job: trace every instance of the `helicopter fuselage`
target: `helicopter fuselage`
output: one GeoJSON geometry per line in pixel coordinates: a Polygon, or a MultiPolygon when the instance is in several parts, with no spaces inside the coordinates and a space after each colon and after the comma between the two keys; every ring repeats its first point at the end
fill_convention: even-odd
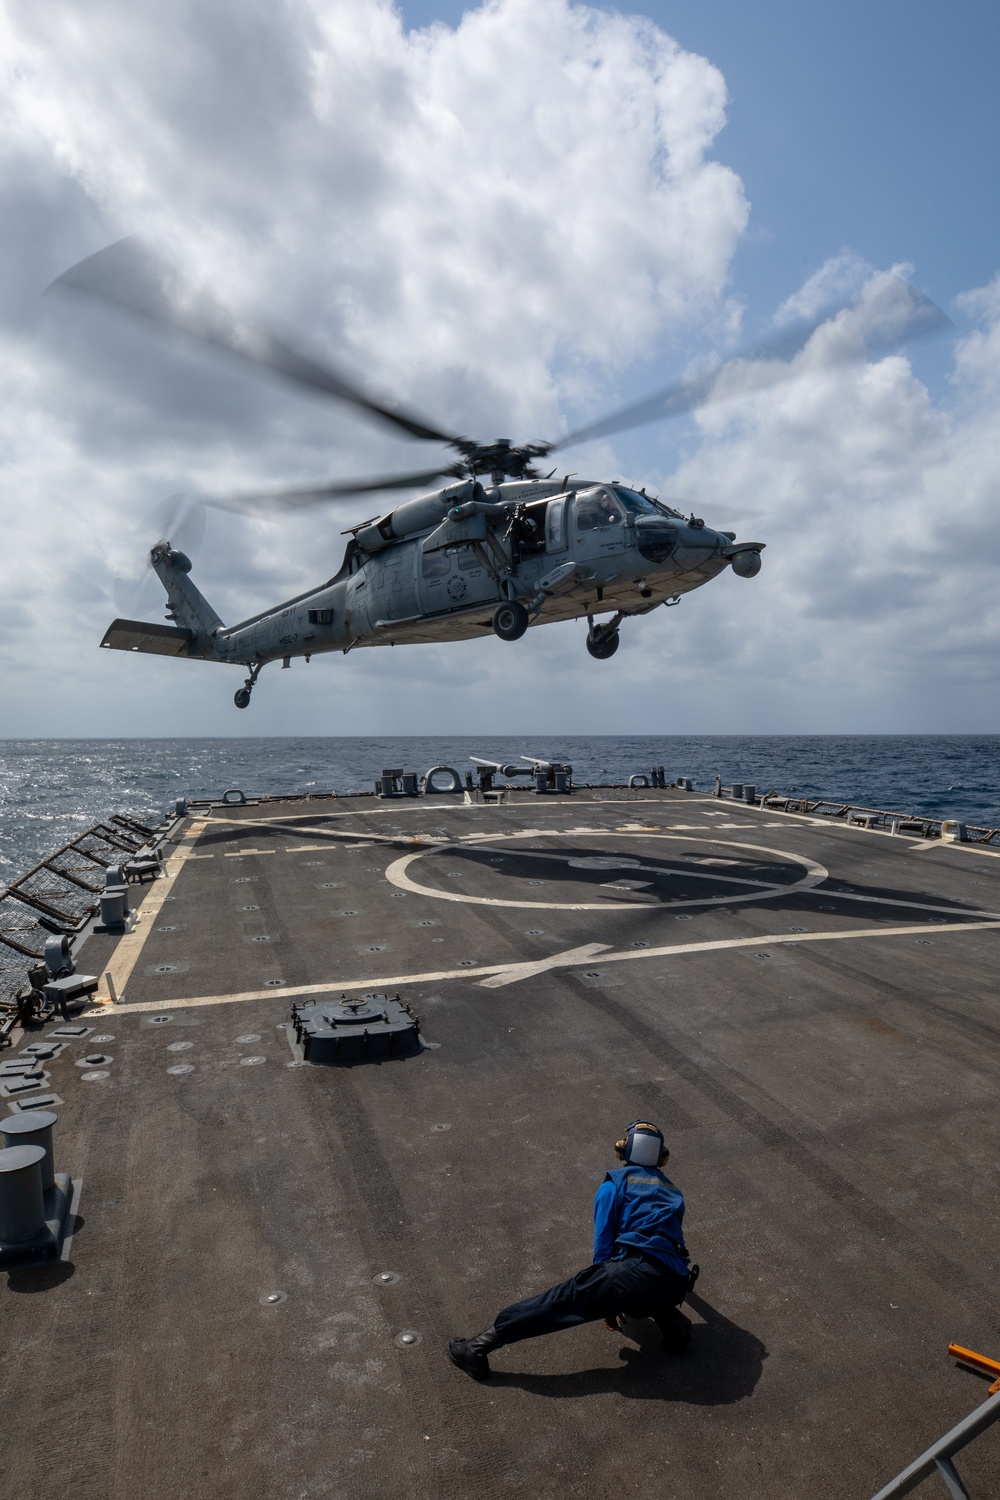
{"type": "Polygon", "coordinates": [[[171,627],[153,626],[149,643],[124,629],[135,622],[115,621],[102,645],[242,665],[251,669],[250,688],[262,666],[271,661],[367,647],[455,641],[498,632],[499,606],[510,606],[522,627],[587,617],[592,639],[616,637],[606,656],[616,648],[619,621],[677,601],[730,567],[744,577],[759,572],[762,542],[736,543],[734,533],[719,532],[619,483],[531,480],[502,483],[488,489],[471,480],[404,503],[389,514],[354,530],[340,571],[324,585],[231,627],[224,626],[190,580],[190,561],[165,543],[152,550],[151,562],[167,591],[171,627]],[[611,614],[613,622],[595,625],[595,618],[611,614]]]}

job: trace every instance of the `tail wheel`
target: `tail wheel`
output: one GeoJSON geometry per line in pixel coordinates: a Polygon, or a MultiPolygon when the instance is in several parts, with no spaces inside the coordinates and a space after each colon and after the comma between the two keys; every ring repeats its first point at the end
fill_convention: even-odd
{"type": "Polygon", "coordinates": [[[236,691],[234,698],[234,702],[236,707],[240,709],[245,709],[249,706],[251,698],[250,690],[244,687],[236,691]]]}
{"type": "Polygon", "coordinates": [[[529,616],[524,606],[517,601],[506,601],[497,607],[493,617],[493,628],[496,635],[502,640],[513,641],[522,637],[528,628],[529,616]]]}
{"type": "Polygon", "coordinates": [[[589,654],[596,659],[601,660],[610,659],[616,652],[620,644],[620,633],[616,630],[607,635],[595,638],[588,634],[586,644],[589,654]]]}

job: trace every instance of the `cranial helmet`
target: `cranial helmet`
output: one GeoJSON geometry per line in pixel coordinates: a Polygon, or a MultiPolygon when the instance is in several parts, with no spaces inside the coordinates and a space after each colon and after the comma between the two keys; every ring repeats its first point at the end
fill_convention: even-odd
{"type": "Polygon", "coordinates": [[[657,1167],[666,1151],[663,1133],[652,1123],[636,1120],[628,1126],[626,1135],[615,1143],[615,1155],[629,1164],[657,1167]]]}

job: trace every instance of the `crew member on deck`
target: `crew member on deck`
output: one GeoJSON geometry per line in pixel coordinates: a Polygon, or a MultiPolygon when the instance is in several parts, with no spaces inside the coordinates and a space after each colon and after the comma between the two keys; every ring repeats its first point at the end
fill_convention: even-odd
{"type": "Polygon", "coordinates": [[[661,1170],[669,1156],[662,1133],[654,1124],[633,1120],[614,1151],[624,1165],[608,1173],[594,1197],[594,1263],[562,1283],[502,1309],[493,1325],[471,1339],[452,1339],[447,1349],[454,1364],[479,1381],[490,1376],[488,1353],[504,1345],[603,1318],[609,1330],[620,1330],[622,1316],[653,1318],[660,1329],[667,1351],[680,1354],[690,1340],[690,1322],[679,1310],[679,1304],[694,1284],[699,1268],[690,1266],[682,1232],[684,1205],[682,1194],[661,1170]]]}

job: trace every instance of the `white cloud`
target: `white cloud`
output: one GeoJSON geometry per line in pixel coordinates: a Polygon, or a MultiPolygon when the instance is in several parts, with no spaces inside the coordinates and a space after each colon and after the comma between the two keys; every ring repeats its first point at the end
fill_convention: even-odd
{"type": "Polygon", "coordinates": [[[811,321],[835,305],[849,300],[859,293],[874,269],[869,263],[848,248],[829,258],[779,307],[774,320],[778,325],[799,320],[811,321]]]}
{"type": "MultiPolygon", "coordinates": [[[[7,184],[26,172],[43,196],[57,186],[68,201],[27,235],[17,308],[68,262],[134,229],[238,302],[271,315],[307,343],[461,431],[533,438],[559,431],[561,379],[585,390],[675,330],[733,314],[725,298],[729,265],[749,213],[738,177],[707,154],[724,122],[725,82],[709,62],[683,51],[651,23],[553,0],[495,0],[448,27],[407,34],[386,0],[294,0],[162,6],[94,0],[84,22],[71,0],[38,7],[13,0],[3,40],[8,66],[3,142],[7,184]]],[[[80,309],[51,307],[29,328],[8,324],[0,385],[8,581],[20,600],[11,645],[33,644],[33,672],[107,699],[110,730],[129,695],[94,649],[109,613],[112,575],[129,571],[137,516],[159,497],[197,481],[236,486],[418,464],[435,453],[394,441],[339,412],[80,309]]],[[[358,507],[281,525],[216,518],[199,572],[229,619],[336,567],[337,531],[358,507]]],[[[372,657],[340,672],[364,700],[372,657]]],[[[140,667],[157,693],[177,669],[147,661],[140,667]]],[[[427,654],[430,676],[449,669],[443,656],[427,654]]]]}

